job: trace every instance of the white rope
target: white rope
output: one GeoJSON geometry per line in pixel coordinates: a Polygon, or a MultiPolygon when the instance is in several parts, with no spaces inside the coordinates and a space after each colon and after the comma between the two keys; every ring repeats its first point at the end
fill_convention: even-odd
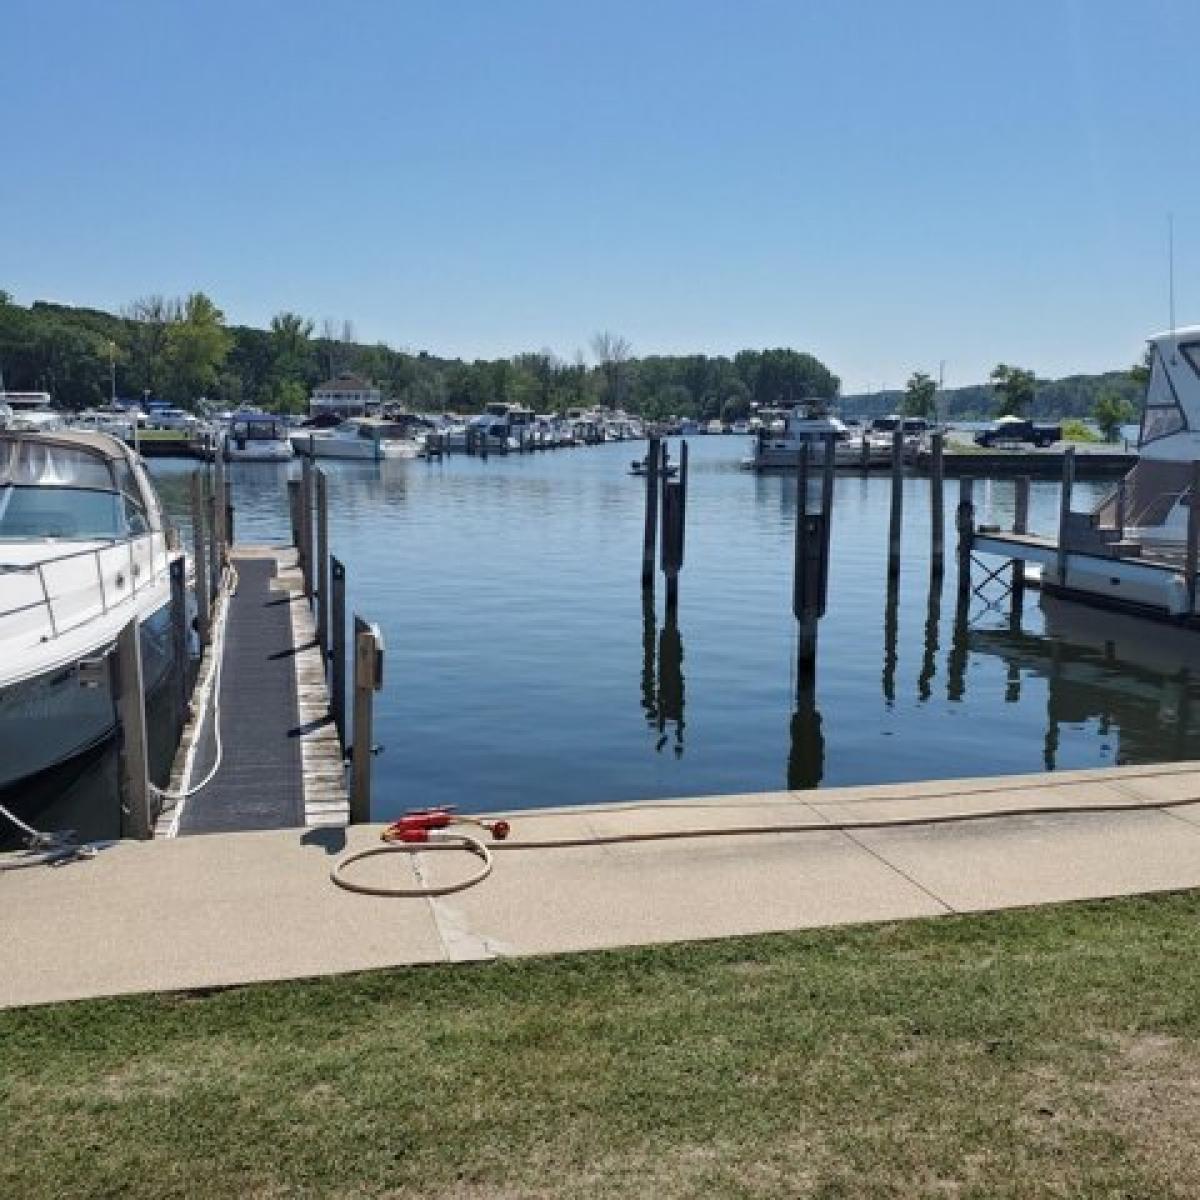
{"type": "MultiPolygon", "coordinates": [[[[151,783],[149,788],[164,802],[163,811],[167,810],[197,793],[210,784],[220,770],[223,760],[223,743],[221,729],[221,684],[223,672],[225,632],[228,624],[228,607],[233,594],[237,591],[238,579],[235,569],[230,564],[223,574],[220,592],[221,598],[221,613],[217,628],[217,635],[212,648],[213,665],[210,675],[210,682],[213,695],[213,719],[215,754],[212,766],[202,780],[177,792],[160,788],[151,783]]],[[[197,721],[196,739],[202,731],[203,719],[203,713],[197,721]]]]}

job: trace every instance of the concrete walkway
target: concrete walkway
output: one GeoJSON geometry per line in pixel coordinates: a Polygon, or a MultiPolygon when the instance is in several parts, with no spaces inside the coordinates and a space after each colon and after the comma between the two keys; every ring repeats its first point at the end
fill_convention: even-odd
{"type": "MultiPolygon", "coordinates": [[[[826,824],[1064,804],[1075,811],[1054,816],[1010,816],[944,825],[695,839],[646,844],[497,852],[494,876],[474,889],[437,900],[375,899],[339,890],[327,878],[335,854],[376,842],[379,827],[251,832],[115,845],[87,863],[0,873],[0,936],[4,949],[0,1005],[11,1006],[131,992],[217,986],[393,966],[570,951],[928,916],[1200,886],[1200,763],[992,779],[684,800],[607,808],[532,811],[513,815],[513,846],[525,840],[656,830],[812,821],[826,824]],[[1087,812],[1107,804],[1133,804],[1130,812],[1087,812]]],[[[397,856],[362,864],[355,878],[382,881],[436,880],[472,871],[477,861],[450,852],[397,856]]]]}

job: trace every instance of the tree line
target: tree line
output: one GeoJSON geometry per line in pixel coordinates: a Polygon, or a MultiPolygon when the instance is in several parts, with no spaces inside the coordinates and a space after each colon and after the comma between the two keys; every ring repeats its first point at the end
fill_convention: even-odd
{"type": "Polygon", "coordinates": [[[220,308],[202,292],[177,299],[151,295],[134,301],[118,314],[39,301],[25,308],[0,291],[0,370],[8,390],[48,390],[58,405],[77,410],[104,403],[113,392],[123,399],[159,398],[183,408],[257,406],[280,412],[304,412],[312,389],[323,380],[348,372],[372,380],[387,400],[416,411],[478,412],[494,401],[523,404],[542,412],[601,404],[655,418],[673,416],[732,421],[749,414],[753,406],[814,399],[834,400],[841,382],[814,356],[787,348],[742,351],[732,356],[684,355],[635,356],[627,338],[603,331],[567,360],[547,348],[492,360],[449,359],[355,340],[351,323],[316,322],[292,311],[276,314],[267,329],[228,325],[220,308]]]}

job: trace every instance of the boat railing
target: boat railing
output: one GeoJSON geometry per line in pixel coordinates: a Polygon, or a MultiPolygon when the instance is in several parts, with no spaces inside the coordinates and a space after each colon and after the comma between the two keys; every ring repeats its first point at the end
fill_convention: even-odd
{"type": "Polygon", "coordinates": [[[169,531],[163,530],[74,551],[26,564],[0,563],[0,577],[6,578],[5,592],[15,592],[17,603],[0,611],[0,641],[23,636],[47,642],[103,616],[160,583],[169,571],[171,540],[169,531]]]}

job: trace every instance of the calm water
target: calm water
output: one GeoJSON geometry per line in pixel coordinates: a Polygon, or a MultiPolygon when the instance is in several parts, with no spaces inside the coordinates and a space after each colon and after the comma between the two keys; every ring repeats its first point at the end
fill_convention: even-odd
{"type": "MultiPolygon", "coordinates": [[[[845,474],[836,482],[829,611],[821,626],[818,679],[812,697],[798,696],[790,598],[795,481],[739,471],[744,438],[693,438],[686,555],[677,628],[663,627],[661,576],[656,608],[644,610],[639,582],[644,486],[626,471],[643,446],[630,444],[502,458],[329,465],[331,548],[348,565],[348,608],[381,624],[387,643],[386,684],[376,703],[376,815],[383,818],[411,805],[448,802],[474,810],[1072,768],[1187,757],[1200,723],[1200,655],[1173,632],[1060,605],[1043,610],[1036,592],[1028,594],[1021,629],[1013,629],[1007,609],[974,597],[967,616],[956,614],[952,560],[941,596],[929,594],[927,480],[906,483],[904,571],[889,604],[884,556],[890,482],[845,474]]],[[[285,466],[233,465],[238,539],[279,540],[286,536],[285,466]]],[[[981,520],[1011,521],[1012,483],[975,484],[981,520]]],[[[155,464],[169,507],[183,509],[188,464],[155,464]]],[[[1053,529],[1058,487],[1034,483],[1031,524],[1053,529]]],[[[1079,486],[1080,508],[1103,486],[1079,486]]],[[[953,523],[953,484],[949,485],[946,523],[953,523]]]]}

